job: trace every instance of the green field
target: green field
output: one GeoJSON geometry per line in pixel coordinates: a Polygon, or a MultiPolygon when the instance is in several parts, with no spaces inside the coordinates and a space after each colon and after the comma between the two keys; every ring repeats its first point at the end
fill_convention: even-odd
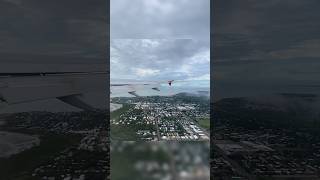
{"type": "Polygon", "coordinates": [[[201,118],[198,120],[198,124],[203,128],[208,129],[206,130],[210,130],[210,118],[208,117],[206,118],[201,118]]]}
{"type": "Polygon", "coordinates": [[[47,133],[40,136],[41,141],[39,146],[34,147],[28,150],[22,152],[16,155],[14,155],[9,158],[0,158],[0,170],[1,178],[6,179],[31,179],[30,174],[35,168],[51,159],[60,152],[65,149],[72,146],[77,144],[81,141],[79,136],[65,135],[61,135],[51,134],[47,133]]]}
{"type": "MultiPolygon", "coordinates": [[[[138,137],[136,133],[136,128],[128,126],[119,125],[115,125],[111,124],[110,129],[110,133],[111,139],[116,140],[133,140],[133,141],[138,139],[138,137]]],[[[128,111],[129,109],[134,107],[134,105],[130,104],[123,104],[123,107],[114,111],[110,113],[110,118],[113,120],[119,121],[118,120],[120,116],[120,115],[128,111]]]]}
{"type": "MultiPolygon", "coordinates": [[[[127,125],[117,125],[111,124],[110,127],[110,133],[111,139],[116,140],[138,141],[140,140],[139,135],[138,135],[135,133],[139,130],[155,130],[156,127],[153,125],[146,125],[148,124],[140,125],[133,124],[127,125]]],[[[114,120],[118,121],[121,114],[122,114],[128,111],[129,109],[134,107],[134,105],[132,104],[123,104],[123,107],[115,111],[111,112],[111,119],[114,120]]]]}
{"type": "Polygon", "coordinates": [[[154,130],[157,128],[153,125],[146,125],[148,124],[140,125],[131,124],[129,125],[111,125],[110,131],[112,141],[113,140],[118,140],[135,141],[139,141],[141,140],[138,134],[135,133],[139,131],[137,130],[154,130]]]}
{"type": "Polygon", "coordinates": [[[134,105],[132,104],[123,104],[123,107],[114,111],[110,113],[110,119],[113,119],[118,120],[121,114],[122,114],[129,110],[129,109],[134,107],[134,105]]]}
{"type": "Polygon", "coordinates": [[[110,130],[111,139],[116,140],[124,140],[135,141],[139,139],[138,135],[136,133],[137,129],[134,128],[129,126],[111,125],[110,130]]]}

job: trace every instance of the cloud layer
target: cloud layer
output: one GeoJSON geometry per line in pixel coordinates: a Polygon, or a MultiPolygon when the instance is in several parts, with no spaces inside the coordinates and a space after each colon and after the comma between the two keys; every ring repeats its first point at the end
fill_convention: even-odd
{"type": "MultiPolygon", "coordinates": [[[[44,1],[30,0],[0,0],[0,57],[5,60],[13,55],[19,61],[24,61],[31,62],[33,55],[56,56],[55,61],[60,61],[68,62],[68,57],[90,57],[94,61],[106,62],[107,50],[106,52],[108,31],[107,24],[107,2],[99,0],[74,0],[62,1],[48,0],[44,1]]],[[[43,58],[39,61],[45,62],[47,58],[43,58]]],[[[46,61],[52,62],[51,58],[46,61]]]]}
{"type": "Polygon", "coordinates": [[[111,47],[110,51],[111,57],[111,79],[130,79],[153,80],[184,79],[208,80],[210,69],[210,55],[209,42],[205,41],[188,39],[113,39],[111,42],[111,47]]]}
{"type": "Polygon", "coordinates": [[[134,0],[136,1],[128,0],[113,0],[111,3],[111,38],[145,38],[143,39],[151,38],[197,38],[208,39],[210,31],[210,0],[134,0]]]}
{"type": "Polygon", "coordinates": [[[111,2],[111,42],[110,48],[111,60],[111,79],[129,79],[152,80],[185,79],[183,80],[209,80],[210,68],[210,45],[209,41],[210,33],[210,0],[173,0],[138,0],[134,1],[128,0],[115,0],[111,2]]]}
{"type": "Polygon", "coordinates": [[[217,96],[224,93],[229,89],[244,89],[237,96],[245,95],[262,90],[258,93],[288,92],[296,90],[291,85],[308,85],[320,84],[320,64],[319,59],[320,35],[319,31],[320,27],[318,10],[320,6],[320,2],[316,0],[305,1],[295,0],[272,0],[268,1],[248,0],[241,1],[235,0],[216,0],[214,6],[213,28],[214,52],[212,57],[214,68],[213,74],[216,91],[217,96]]]}

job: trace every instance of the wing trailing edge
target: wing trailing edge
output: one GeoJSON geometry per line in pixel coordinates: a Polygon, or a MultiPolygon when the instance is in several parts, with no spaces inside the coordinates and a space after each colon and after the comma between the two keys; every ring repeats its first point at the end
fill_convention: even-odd
{"type": "Polygon", "coordinates": [[[135,92],[137,91],[132,91],[128,92],[128,93],[137,97],[141,97],[135,92]]]}
{"type": "Polygon", "coordinates": [[[81,98],[82,97],[81,94],[76,94],[72,95],[69,95],[65,96],[57,97],[57,99],[63,101],[63,102],[75,107],[79,108],[79,109],[91,111],[95,110],[95,108],[94,108],[83,101],[81,98]]]}

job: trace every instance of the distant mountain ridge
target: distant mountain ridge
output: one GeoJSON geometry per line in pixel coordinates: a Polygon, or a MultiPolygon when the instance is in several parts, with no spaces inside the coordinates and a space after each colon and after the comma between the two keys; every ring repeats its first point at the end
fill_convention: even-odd
{"type": "Polygon", "coordinates": [[[196,92],[183,92],[173,95],[176,96],[188,96],[203,97],[209,97],[210,95],[209,91],[198,91],[196,92]]]}
{"type": "Polygon", "coordinates": [[[313,129],[320,128],[320,101],[319,96],[312,94],[294,94],[281,93],[273,95],[254,97],[245,97],[225,98],[215,102],[213,107],[214,113],[220,117],[226,117],[231,121],[239,121],[240,124],[257,124],[262,123],[268,126],[283,127],[306,128],[310,129],[315,128],[313,129]]]}

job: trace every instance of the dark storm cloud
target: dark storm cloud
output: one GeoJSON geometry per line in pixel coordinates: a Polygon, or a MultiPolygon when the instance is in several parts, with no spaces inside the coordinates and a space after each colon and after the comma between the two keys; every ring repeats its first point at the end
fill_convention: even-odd
{"type": "MultiPolygon", "coordinates": [[[[264,94],[281,87],[285,87],[290,84],[300,84],[319,83],[319,73],[306,73],[310,71],[315,72],[319,72],[320,63],[318,59],[320,55],[319,51],[320,47],[320,25],[319,21],[320,17],[318,10],[320,6],[320,2],[316,0],[305,1],[295,0],[272,0],[268,1],[248,0],[241,1],[233,0],[226,1],[220,0],[216,0],[214,6],[214,52],[213,56],[214,68],[215,87],[219,90],[219,84],[232,84],[228,87],[243,89],[251,93],[258,87],[264,87],[264,94]]],[[[290,91],[291,89],[281,88],[281,91],[290,91]]],[[[215,94],[219,97],[219,91],[215,94]]]]}
{"type": "MultiPolygon", "coordinates": [[[[45,61],[46,57],[55,56],[61,57],[54,59],[59,60],[68,61],[68,57],[96,57],[91,59],[93,60],[98,57],[102,58],[106,57],[107,21],[106,15],[107,11],[106,1],[97,0],[70,0],[66,1],[46,0],[42,1],[36,0],[0,0],[0,57],[5,60],[8,58],[20,61],[26,61],[26,59],[31,59],[35,55],[43,55],[40,61],[45,61]]],[[[97,61],[106,61],[100,59],[97,61]]]]}
{"type": "Polygon", "coordinates": [[[114,38],[174,38],[197,38],[208,39],[209,34],[210,16],[210,0],[133,0],[113,0],[111,3],[111,37],[114,38]]]}

